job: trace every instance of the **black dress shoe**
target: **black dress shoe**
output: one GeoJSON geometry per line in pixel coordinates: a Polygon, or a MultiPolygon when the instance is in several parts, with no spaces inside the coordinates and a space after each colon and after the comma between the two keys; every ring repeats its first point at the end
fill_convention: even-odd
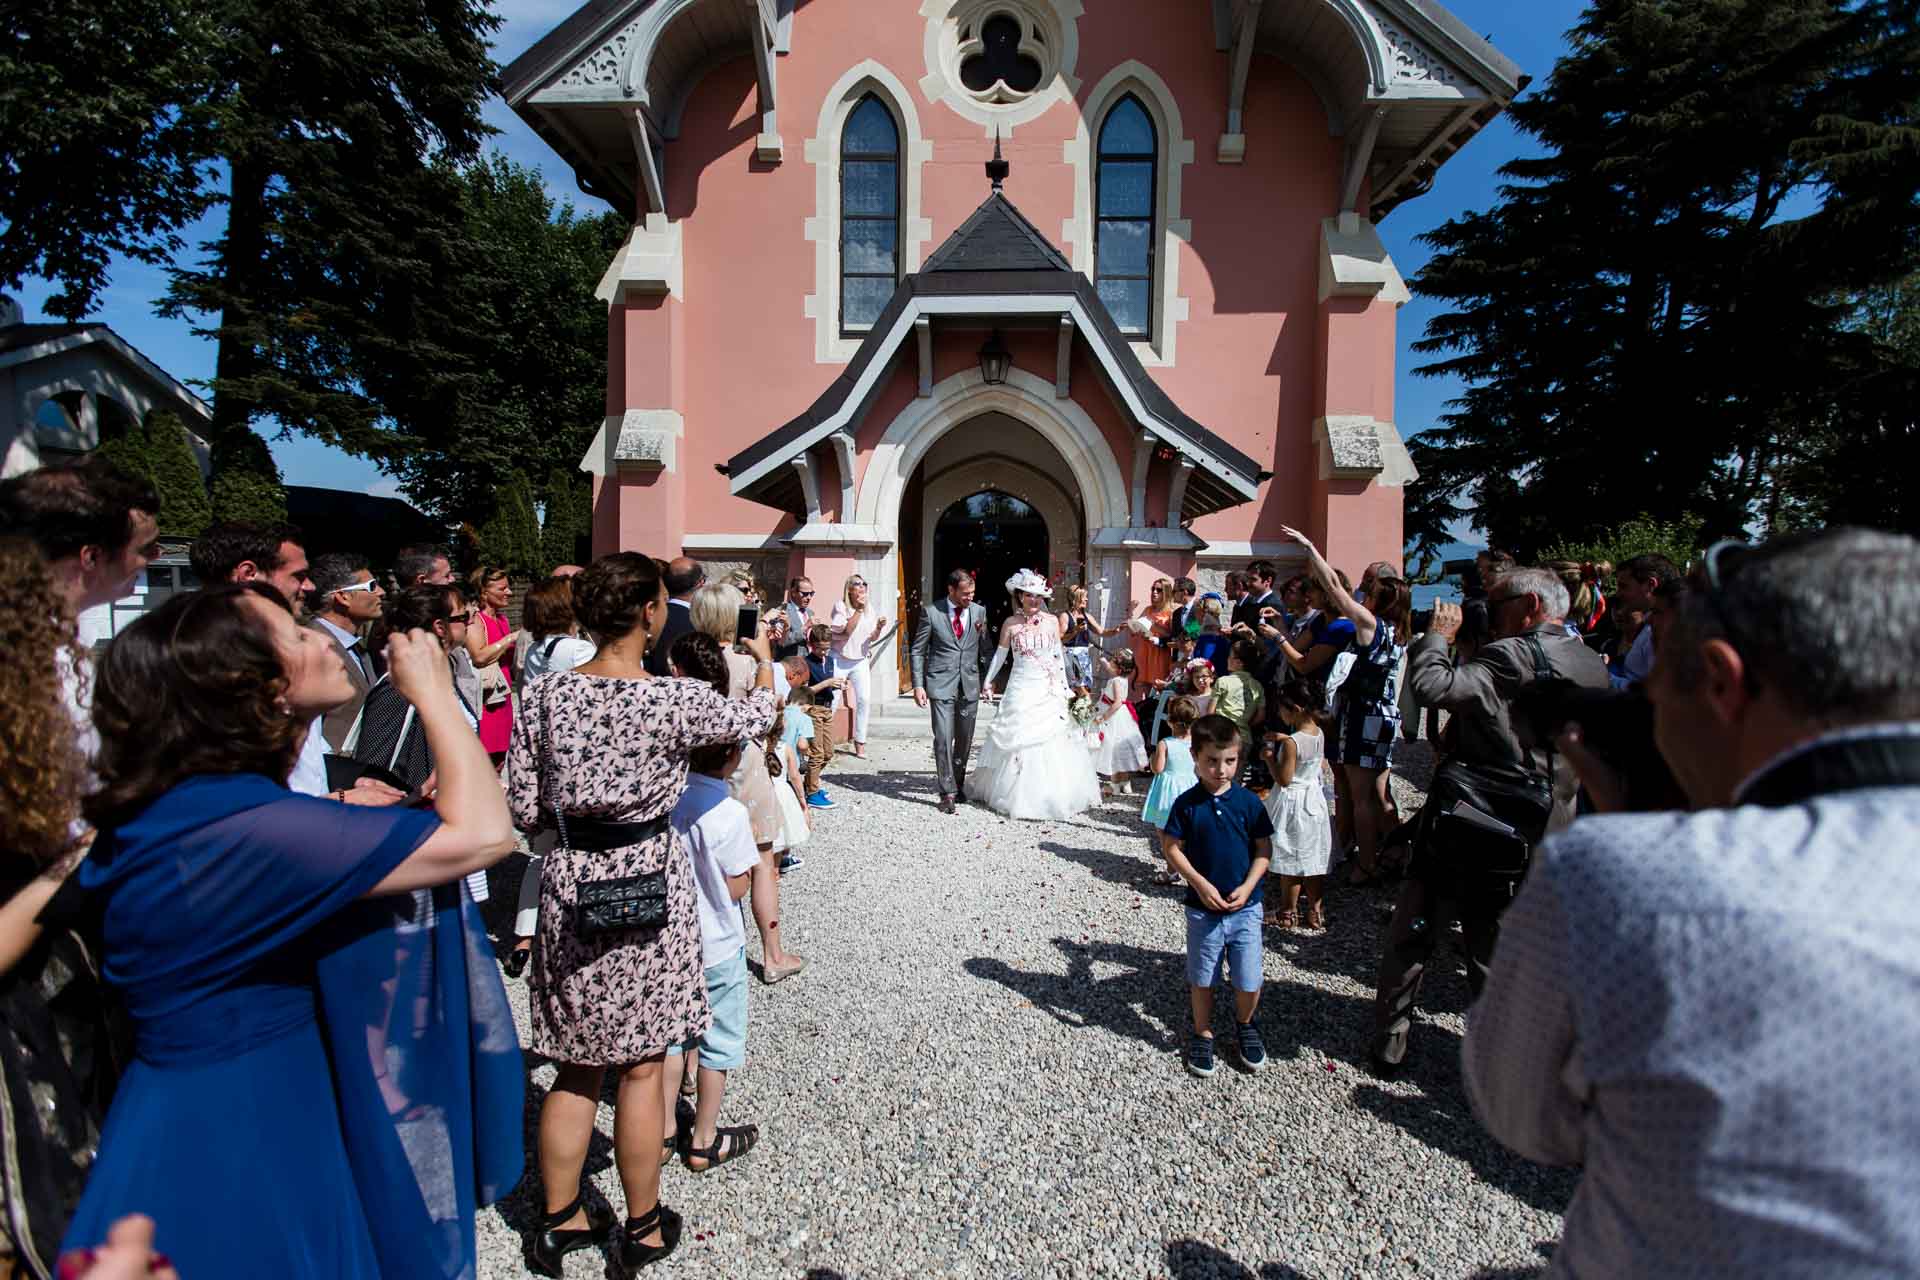
{"type": "Polygon", "coordinates": [[[540,1216],[536,1222],[536,1230],[528,1239],[525,1250],[525,1260],[529,1270],[539,1275],[558,1278],[563,1275],[563,1259],[567,1253],[604,1243],[612,1234],[616,1222],[611,1211],[602,1206],[587,1206],[587,1229],[558,1229],[583,1207],[584,1194],[556,1214],[540,1216]]]}
{"type": "Polygon", "coordinates": [[[956,809],[954,797],[950,795],[941,795],[938,806],[941,812],[948,814],[952,814],[956,813],[956,809]]]}
{"type": "Polygon", "coordinates": [[[682,1233],[682,1218],[678,1213],[656,1202],[654,1208],[640,1218],[628,1218],[620,1245],[619,1256],[622,1266],[630,1277],[641,1268],[663,1259],[674,1252],[682,1233]],[[658,1226],[663,1242],[657,1246],[644,1243],[641,1238],[658,1226]]]}
{"type": "Polygon", "coordinates": [[[517,946],[511,950],[503,965],[507,977],[518,978],[525,972],[530,962],[531,954],[531,947],[522,948],[517,946]]]}

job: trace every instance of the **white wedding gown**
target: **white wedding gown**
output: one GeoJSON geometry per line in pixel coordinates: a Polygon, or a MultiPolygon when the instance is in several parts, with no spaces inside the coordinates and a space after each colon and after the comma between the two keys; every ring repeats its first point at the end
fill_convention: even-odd
{"type": "Polygon", "coordinates": [[[1100,804],[1100,784],[1083,735],[1070,720],[1063,653],[1055,619],[1045,614],[1043,626],[1016,626],[1011,646],[1012,666],[1009,681],[967,786],[968,799],[1011,817],[1026,819],[1067,819],[1100,804]]]}

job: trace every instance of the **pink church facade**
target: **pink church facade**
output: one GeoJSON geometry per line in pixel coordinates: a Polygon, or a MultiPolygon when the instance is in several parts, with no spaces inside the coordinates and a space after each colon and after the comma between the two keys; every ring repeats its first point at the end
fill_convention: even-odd
{"type": "Polygon", "coordinates": [[[1278,526],[1305,528],[1342,568],[1402,557],[1402,486],[1415,477],[1393,417],[1397,311],[1409,295],[1375,228],[1524,86],[1515,66],[1431,0],[947,0],[594,0],[507,68],[506,96],[594,193],[631,212],[635,225],[599,289],[608,307],[607,418],[581,466],[594,478],[595,553],[627,548],[749,568],[768,582],[811,576],[821,614],[849,576],[863,575],[886,617],[899,618],[955,566],[981,570],[983,598],[1016,566],[1087,584],[1112,622],[1160,576],[1217,577],[1254,557],[1294,561],[1278,526]],[[983,168],[997,142],[1006,165],[995,188],[983,168]]]}

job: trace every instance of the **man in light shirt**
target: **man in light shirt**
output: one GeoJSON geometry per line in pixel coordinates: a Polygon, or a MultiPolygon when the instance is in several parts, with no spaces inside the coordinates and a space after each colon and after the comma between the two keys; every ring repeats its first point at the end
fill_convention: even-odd
{"type": "Polygon", "coordinates": [[[1708,552],[1702,583],[1679,601],[1648,683],[1658,748],[1687,793],[1693,812],[1585,816],[1543,845],[1503,922],[1499,951],[1469,1023],[1464,1052],[1465,1084],[1476,1113],[1494,1136],[1529,1159],[1585,1167],[1549,1276],[1885,1277],[1920,1273],[1920,1110],[1913,1105],[1913,1064],[1920,1059],[1920,951],[1912,944],[1920,869],[1920,541],[1843,528],[1750,549],[1727,543],[1708,552]]]}
{"type": "Polygon", "coordinates": [[[341,752],[369,689],[383,671],[383,660],[369,650],[366,640],[367,628],[380,617],[385,596],[365,557],[347,553],[332,553],[318,557],[309,569],[314,584],[308,598],[311,615],[308,625],[328,636],[339,649],[356,696],[323,716],[323,732],[328,745],[335,752],[341,752]]]}
{"type": "MultiPolygon", "coordinates": [[[[160,499],[151,482],[125,472],[97,453],[75,463],[47,466],[0,483],[0,533],[29,538],[46,561],[56,591],[63,597],[73,618],[85,610],[124,598],[158,550],[160,499]]],[[[79,728],[78,748],[90,758],[97,752],[98,738],[91,720],[91,683],[84,660],[62,659],[58,672],[69,709],[79,728]]]]}

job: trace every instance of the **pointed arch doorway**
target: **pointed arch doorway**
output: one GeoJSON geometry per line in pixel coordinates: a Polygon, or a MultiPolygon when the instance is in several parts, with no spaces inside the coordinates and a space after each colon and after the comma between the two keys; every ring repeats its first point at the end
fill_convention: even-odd
{"type": "MultiPolygon", "coordinates": [[[[1064,586],[1084,580],[1088,528],[1085,507],[1075,473],[1060,453],[1035,427],[1006,412],[986,412],[960,422],[924,451],[902,487],[899,510],[898,571],[905,618],[915,618],[920,604],[944,594],[946,577],[954,568],[965,568],[977,576],[977,597],[995,630],[1013,610],[1004,583],[1017,569],[1030,568],[1064,586]]],[[[903,687],[911,687],[904,650],[901,659],[903,687]]]]}

